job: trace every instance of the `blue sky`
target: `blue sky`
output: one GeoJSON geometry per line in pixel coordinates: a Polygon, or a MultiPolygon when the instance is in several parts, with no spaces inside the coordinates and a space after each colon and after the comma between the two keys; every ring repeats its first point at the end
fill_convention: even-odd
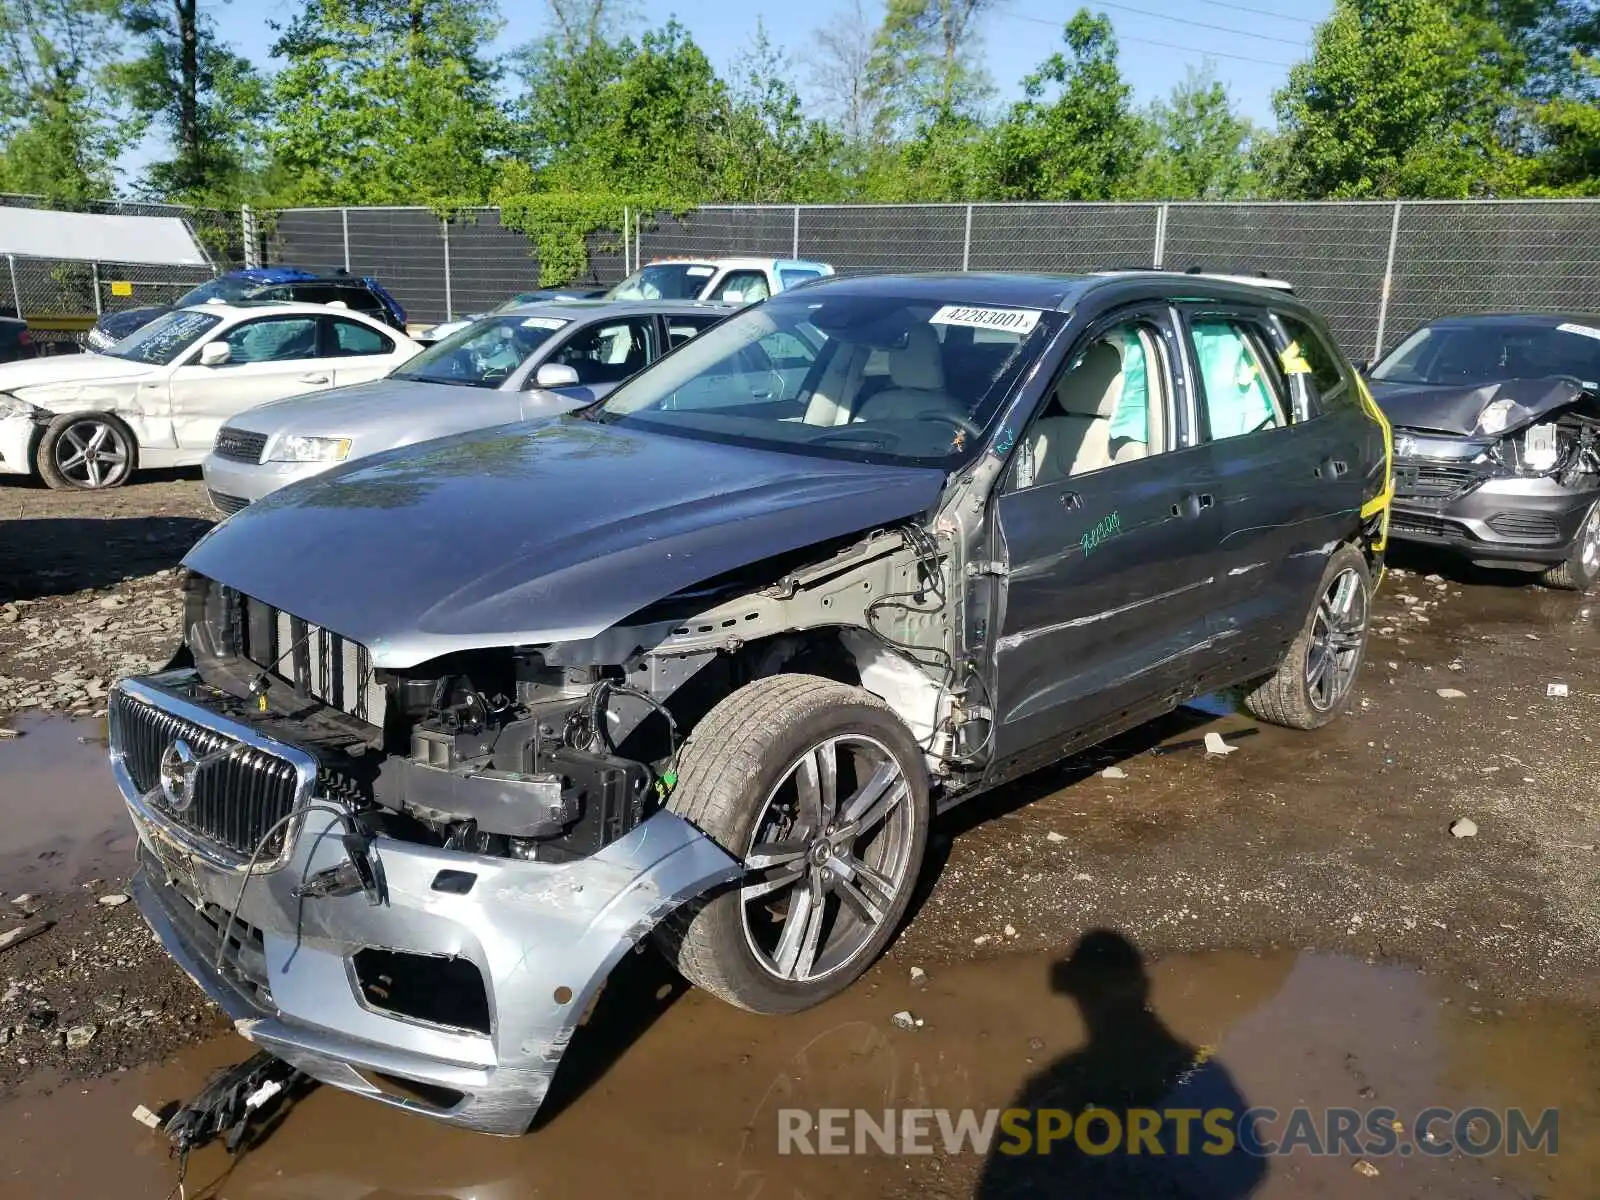
{"type": "MultiPolygon", "coordinates": [[[[1286,79],[1288,65],[1307,54],[1314,24],[1329,15],[1331,0],[1108,0],[1086,5],[1109,16],[1119,38],[1122,68],[1141,105],[1167,93],[1189,66],[1198,68],[1209,62],[1244,114],[1259,123],[1271,122],[1271,95],[1286,79]]],[[[792,57],[801,56],[814,30],[847,0],[818,0],[807,5],[788,0],[642,0],[636,5],[640,26],[658,25],[674,15],[687,27],[718,68],[724,71],[748,45],[760,20],[771,40],[792,57]]],[[[983,58],[1003,100],[1015,97],[1019,80],[1059,45],[1059,26],[1078,8],[1072,0],[1003,0],[980,23],[983,58]]],[[[260,65],[269,67],[270,21],[286,21],[300,6],[295,0],[201,0],[227,42],[260,65]]],[[[506,24],[498,47],[504,50],[535,38],[543,31],[546,10],[543,0],[500,0],[506,24]]],[[[147,145],[123,164],[131,172],[152,155],[147,145]]]]}

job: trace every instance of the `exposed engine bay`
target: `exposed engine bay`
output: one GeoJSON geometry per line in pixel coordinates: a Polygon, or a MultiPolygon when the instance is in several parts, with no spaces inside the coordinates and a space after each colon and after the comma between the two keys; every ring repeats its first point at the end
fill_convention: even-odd
{"type": "Polygon", "coordinates": [[[753,678],[799,670],[865,686],[892,705],[928,752],[930,769],[954,794],[980,777],[989,711],[968,694],[982,683],[954,654],[949,549],[919,526],[907,526],[744,569],[657,602],[596,637],[580,641],[460,652],[405,670],[374,669],[365,650],[195,574],[188,581],[186,643],[209,703],[270,733],[275,729],[319,757],[319,790],[352,804],[373,827],[452,850],[548,863],[583,858],[624,835],[659,808],[676,781],[676,761],[686,735],[717,701],[753,678]]]}

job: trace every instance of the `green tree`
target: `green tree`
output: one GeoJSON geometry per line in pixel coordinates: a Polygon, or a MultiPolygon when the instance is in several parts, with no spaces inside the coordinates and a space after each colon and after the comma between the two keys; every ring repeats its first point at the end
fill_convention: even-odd
{"type": "Polygon", "coordinates": [[[0,190],[38,194],[67,203],[110,197],[114,164],[121,151],[141,134],[138,124],[127,120],[115,65],[119,48],[116,0],[0,0],[0,190]]]}
{"type": "Polygon", "coordinates": [[[1141,198],[1182,199],[1233,199],[1252,193],[1254,180],[1250,155],[1253,130],[1249,121],[1237,115],[1224,85],[1212,73],[1190,71],[1185,80],[1175,86],[1168,100],[1154,103],[1146,116],[1148,142],[1132,190],[1141,198]]]}
{"type": "Polygon", "coordinates": [[[916,129],[976,116],[993,89],[977,57],[977,23],[984,12],[993,7],[995,0],[888,0],[884,19],[876,37],[868,66],[868,93],[875,98],[880,136],[891,123],[903,129],[916,129]]]}
{"type": "Polygon", "coordinates": [[[1141,125],[1130,109],[1131,89],[1121,77],[1116,40],[1109,19],[1081,9],[1063,28],[1066,52],[1056,52],[1023,81],[1024,97],[990,136],[988,173],[996,199],[1106,200],[1125,194],[1141,148],[1141,125]]]}
{"type": "Polygon", "coordinates": [[[201,204],[233,205],[245,198],[252,171],[259,167],[260,141],[267,100],[265,84],[250,62],[218,41],[214,25],[195,0],[137,0],[124,10],[124,22],[143,50],[121,69],[134,109],[163,128],[171,144],[171,157],[151,164],[146,173],[145,188],[160,198],[201,204]]]}
{"type": "Polygon", "coordinates": [[[1297,65],[1275,100],[1281,136],[1275,157],[1277,189],[1285,196],[1309,198],[1467,197],[1515,192],[1520,178],[1509,115],[1525,63],[1504,28],[1491,19],[1441,0],[1335,0],[1334,14],[1317,29],[1311,59],[1297,65]]]}
{"type": "Polygon", "coordinates": [[[710,141],[714,167],[706,188],[709,196],[730,201],[753,202],[815,201],[831,199],[838,193],[833,174],[833,158],[842,141],[820,122],[808,119],[790,74],[788,60],[773,45],[760,21],[751,45],[734,64],[732,80],[723,93],[724,109],[710,141]]]}
{"type": "Polygon", "coordinates": [[[472,0],[307,0],[305,8],[281,31],[272,53],[288,61],[271,88],[273,124],[266,142],[284,192],[277,200],[304,203],[448,203],[483,199],[494,176],[493,158],[503,150],[507,138],[506,117],[495,95],[499,66],[481,57],[480,49],[497,35],[500,23],[494,6],[472,0]]]}
{"type": "Polygon", "coordinates": [[[1592,0],[1566,0],[1549,13],[1534,34],[1536,72],[1533,78],[1527,115],[1533,138],[1532,191],[1540,195],[1600,196],[1600,4],[1592,0]]]}

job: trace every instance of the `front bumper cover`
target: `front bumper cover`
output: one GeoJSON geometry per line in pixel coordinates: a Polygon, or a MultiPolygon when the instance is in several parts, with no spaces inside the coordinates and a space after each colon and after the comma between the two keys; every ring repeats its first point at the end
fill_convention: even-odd
{"type": "Polygon", "coordinates": [[[1392,504],[1390,532],[1392,539],[1450,548],[1478,561],[1556,564],[1567,558],[1587,512],[1600,497],[1600,489],[1573,490],[1548,477],[1493,478],[1461,495],[1433,503],[1399,495],[1392,504]]]}
{"type": "MultiPolygon", "coordinates": [[[[220,936],[214,914],[233,908],[245,867],[171,823],[141,795],[127,769],[115,720],[111,732],[111,766],[141,841],[133,893],[143,915],[172,956],[225,1012],[241,1035],[325,1083],[463,1127],[496,1134],[520,1134],[532,1123],[574,1031],[615,963],[675,906],[739,874],[735,861],[681,817],[660,811],[589,859],[557,864],[482,857],[380,837],[373,843],[387,882],[387,902],[373,907],[362,894],[298,899],[293,893],[300,881],[343,861],[338,817],[314,809],[303,816],[280,863],[253,873],[238,910],[240,950],[224,957],[221,971],[212,966],[220,936]],[[489,1032],[437,1026],[376,1010],[357,990],[354,955],[369,948],[466,959],[479,969],[488,996],[489,1032]],[[474,881],[464,895],[434,889],[441,871],[470,873],[474,881]]],[[[304,767],[311,755],[198,705],[173,691],[187,672],[118,683],[119,695],[191,721],[304,767]]]]}

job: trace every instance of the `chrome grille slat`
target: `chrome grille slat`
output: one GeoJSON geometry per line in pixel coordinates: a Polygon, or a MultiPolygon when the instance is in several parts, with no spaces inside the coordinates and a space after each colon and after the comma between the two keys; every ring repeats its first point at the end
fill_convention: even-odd
{"type": "Polygon", "coordinates": [[[199,768],[195,775],[193,804],[183,812],[173,810],[157,788],[162,754],[181,737],[199,758],[238,744],[232,738],[137,700],[115,693],[110,703],[114,745],[136,787],[151,798],[147,802],[169,822],[244,859],[259,851],[260,862],[271,862],[282,853],[287,829],[268,831],[294,809],[298,779],[294,765],[284,759],[257,749],[244,749],[199,768]]]}

